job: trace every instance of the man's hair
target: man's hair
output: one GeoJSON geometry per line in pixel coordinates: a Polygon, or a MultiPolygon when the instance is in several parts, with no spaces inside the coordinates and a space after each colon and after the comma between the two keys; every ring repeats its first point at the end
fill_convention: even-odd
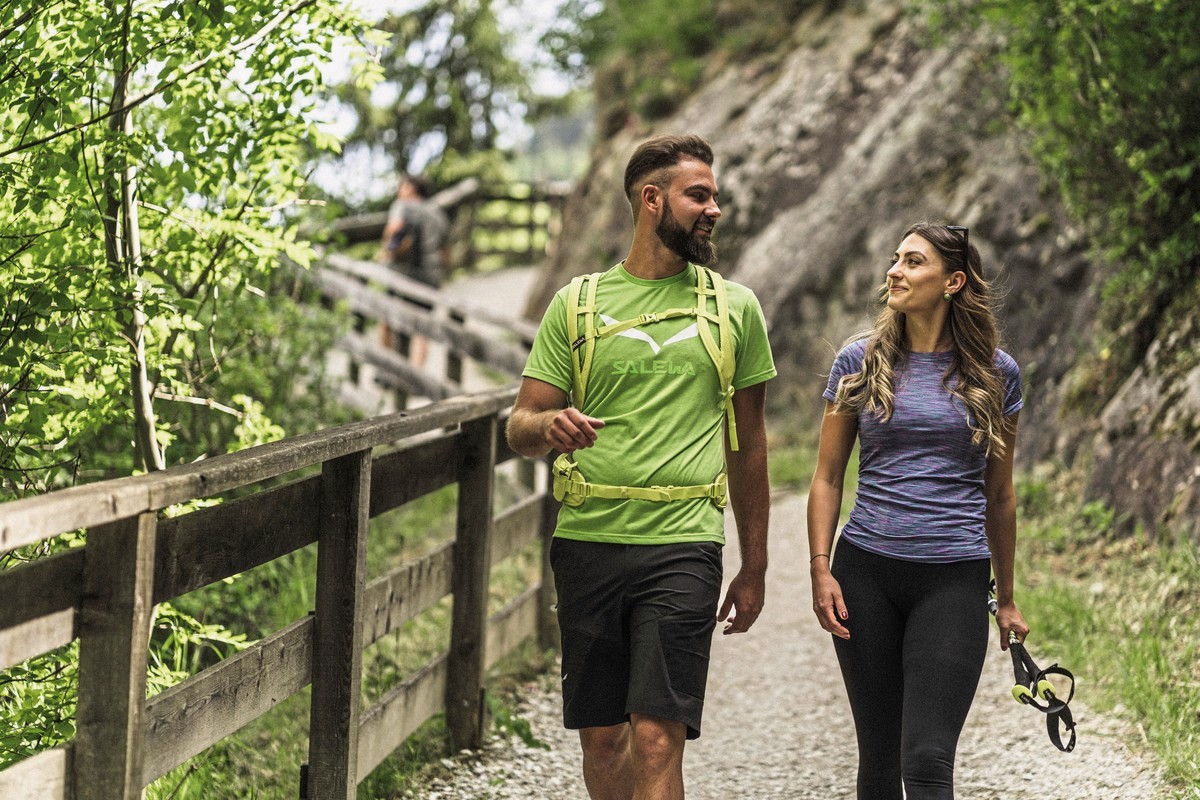
{"type": "Polygon", "coordinates": [[[707,141],[696,135],[678,135],[664,134],[652,138],[642,143],[635,151],[628,162],[624,176],[624,190],[636,220],[640,203],[639,199],[641,188],[647,183],[659,184],[665,178],[661,173],[688,158],[694,159],[711,167],[714,159],[712,149],[707,141]]]}
{"type": "Polygon", "coordinates": [[[406,175],[401,182],[406,182],[412,186],[419,196],[426,199],[430,197],[433,191],[433,186],[430,180],[422,175],[406,175]]]}

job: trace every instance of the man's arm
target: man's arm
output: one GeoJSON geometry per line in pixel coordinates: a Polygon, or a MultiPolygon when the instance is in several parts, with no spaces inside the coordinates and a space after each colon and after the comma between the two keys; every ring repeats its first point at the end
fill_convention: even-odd
{"type": "Polygon", "coordinates": [[[724,634],[745,632],[754,624],[762,609],[765,597],[765,581],[770,497],[767,467],[767,447],[764,416],[766,383],[762,382],[736,391],[733,396],[734,410],[738,425],[739,451],[730,450],[726,438],[726,455],[729,501],[734,513],[740,547],[741,567],[731,582],[718,615],[720,621],[728,620],[724,634]]]}
{"type": "Polygon", "coordinates": [[[399,210],[393,207],[389,209],[388,217],[383,230],[380,241],[380,249],[377,255],[377,260],[384,263],[391,261],[392,257],[392,238],[404,227],[404,219],[399,210]]]}
{"type": "Polygon", "coordinates": [[[567,404],[567,394],[557,386],[534,378],[525,377],[522,382],[514,407],[506,427],[506,434],[509,445],[515,451],[525,456],[540,457],[552,449],[565,453],[592,446],[597,438],[597,431],[604,426],[604,421],[583,414],[567,404]]]}

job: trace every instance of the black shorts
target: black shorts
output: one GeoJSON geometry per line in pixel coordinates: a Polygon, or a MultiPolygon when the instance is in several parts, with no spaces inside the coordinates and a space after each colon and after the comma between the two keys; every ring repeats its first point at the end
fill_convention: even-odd
{"type": "Polygon", "coordinates": [[[562,639],[562,677],[565,728],[572,729],[617,725],[628,721],[631,714],[644,714],[686,724],[688,740],[699,737],[710,650],[722,580],[722,546],[711,542],[656,545],[626,545],[586,542],[554,537],[550,554],[558,600],[558,618],[562,639]]]}

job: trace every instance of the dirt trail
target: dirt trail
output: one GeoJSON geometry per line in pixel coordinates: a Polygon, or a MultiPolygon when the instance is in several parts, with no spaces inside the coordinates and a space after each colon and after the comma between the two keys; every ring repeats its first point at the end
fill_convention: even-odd
{"type": "MultiPolygon", "coordinates": [[[[806,557],[803,496],[787,494],[775,498],[772,514],[768,601],[760,620],[748,635],[715,637],[702,738],[687,745],[685,775],[689,800],[852,800],[856,759],[853,729],[832,645],[812,616],[806,557]]],[[[1144,753],[1130,749],[1138,736],[1121,722],[1092,713],[1086,704],[1089,687],[1084,674],[1072,706],[1080,733],[1076,751],[1063,755],[1048,742],[1042,716],[1013,702],[1009,692],[1012,678],[1009,657],[998,649],[994,630],[985,671],[960,743],[956,772],[957,796],[962,800],[1151,800],[1157,793],[1157,771],[1144,753]]],[[[556,681],[550,678],[532,686],[520,713],[551,751],[528,748],[516,739],[494,739],[482,753],[450,760],[453,777],[432,782],[415,796],[437,800],[489,798],[587,798],[580,777],[580,758],[575,734],[561,730],[556,681]]],[[[736,547],[732,529],[726,555],[726,579],[736,572],[736,547]]]]}

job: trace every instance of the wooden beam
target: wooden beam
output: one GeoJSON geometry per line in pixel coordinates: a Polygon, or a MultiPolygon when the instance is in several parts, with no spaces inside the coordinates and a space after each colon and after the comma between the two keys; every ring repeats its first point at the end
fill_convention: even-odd
{"type": "Polygon", "coordinates": [[[71,773],[72,745],[66,745],[34,755],[0,772],[0,798],[19,798],[23,800],[70,800],[68,777],[71,773]]]}
{"type": "Polygon", "coordinates": [[[325,463],[319,529],[308,780],[307,785],[309,800],[352,800],[356,795],[356,773],[361,682],[363,609],[370,494],[371,454],[368,449],[325,463]]]}
{"type": "Polygon", "coordinates": [[[358,260],[339,254],[331,254],[325,258],[326,267],[356,278],[363,282],[368,281],[379,284],[396,297],[412,301],[428,307],[441,308],[464,319],[485,323],[510,331],[527,348],[531,345],[538,328],[537,324],[511,314],[500,313],[488,307],[457,299],[450,299],[443,293],[378,263],[358,260]]]}
{"type": "Polygon", "coordinates": [[[33,657],[70,643],[75,637],[75,609],[67,609],[27,621],[0,631],[0,670],[7,669],[33,657]]]}
{"type": "Polygon", "coordinates": [[[405,623],[431,607],[451,592],[454,542],[448,542],[417,561],[406,564],[371,582],[365,591],[364,604],[363,647],[368,646],[389,633],[396,631],[405,623]]]}
{"type": "Polygon", "coordinates": [[[538,618],[538,587],[534,586],[527,589],[498,612],[490,617],[488,623],[485,668],[489,669],[511,652],[526,639],[536,635],[538,618]]]}
{"type": "Polygon", "coordinates": [[[321,476],[312,476],[180,516],[160,521],[155,576],[155,603],[163,602],[266,563],[316,542],[321,484],[321,476]]]}
{"type": "Polygon", "coordinates": [[[79,617],[80,646],[77,721],[72,784],[77,800],[139,800],[142,796],[143,713],[146,700],[146,664],[151,620],[156,524],[154,513],[143,513],[133,518],[89,530],[83,578],[84,592],[79,617]]]}
{"type": "Polygon", "coordinates": [[[276,705],[307,686],[311,679],[314,621],[311,616],[292,623],[249,648],[228,658],[152,698],[146,707],[146,744],[141,780],[147,785],[267,712],[276,705]]]}
{"type": "Polygon", "coordinates": [[[313,274],[314,279],[325,294],[336,299],[345,299],[353,312],[382,321],[393,330],[412,335],[421,335],[444,344],[461,354],[513,375],[520,375],[528,356],[528,347],[490,335],[485,335],[448,319],[439,319],[430,312],[396,297],[392,297],[364,285],[355,279],[330,270],[324,270],[313,274]]]}
{"type": "Polygon", "coordinates": [[[477,748],[482,744],[483,705],[481,697],[485,648],[485,628],[493,502],[497,418],[489,417],[463,425],[464,449],[458,496],[458,513],[454,553],[453,600],[449,669],[446,696],[446,721],[452,749],[477,748]]]}
{"type": "Polygon", "coordinates": [[[490,562],[493,566],[516,554],[532,543],[540,540],[540,522],[542,510],[542,495],[531,495],[511,506],[496,516],[492,533],[490,562]]]}
{"type": "Polygon", "coordinates": [[[441,380],[422,369],[415,366],[403,356],[358,333],[348,332],[335,343],[336,347],[347,352],[357,362],[373,365],[378,370],[378,379],[390,388],[403,390],[411,394],[441,400],[461,393],[460,387],[441,380]]]}
{"type": "Polygon", "coordinates": [[[35,620],[43,616],[77,608],[82,594],[83,573],[86,548],[74,548],[0,572],[0,630],[35,620]]]}
{"type": "MultiPolygon", "coordinates": [[[[388,212],[384,211],[339,218],[334,223],[333,228],[349,242],[379,241],[387,221],[388,212]]],[[[478,194],[482,184],[478,178],[469,177],[433,195],[428,201],[450,212],[457,206],[478,194]]]]}
{"type": "Polygon", "coordinates": [[[371,517],[373,518],[422,496],[454,483],[458,476],[462,437],[459,432],[454,431],[416,442],[409,442],[390,452],[375,456],[372,467],[371,498],[371,517]]]}
{"type": "Polygon", "coordinates": [[[448,654],[443,653],[429,662],[415,674],[387,692],[383,698],[363,714],[359,732],[360,743],[356,773],[360,782],[427,720],[442,711],[446,695],[448,654]]]}

